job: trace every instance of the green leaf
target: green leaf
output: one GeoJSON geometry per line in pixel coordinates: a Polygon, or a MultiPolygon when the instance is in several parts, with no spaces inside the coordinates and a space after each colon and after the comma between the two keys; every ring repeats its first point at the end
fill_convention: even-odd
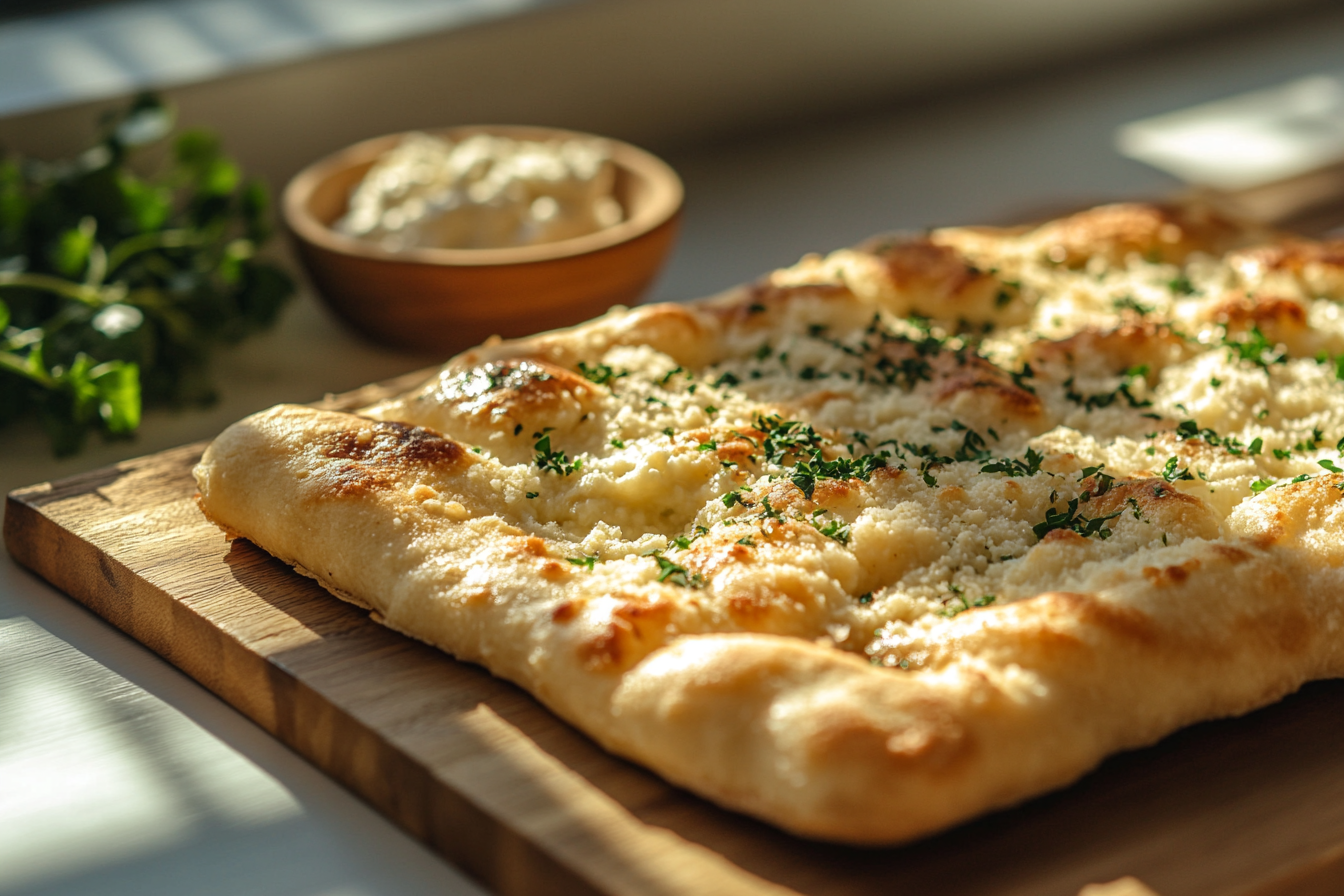
{"type": "Polygon", "coordinates": [[[141,401],[138,365],[121,361],[109,361],[95,367],[89,373],[90,382],[95,387],[99,402],[98,412],[108,432],[114,434],[123,434],[133,432],[138,428],[141,417],[141,401]]]}
{"type": "Polygon", "coordinates": [[[0,336],[3,336],[4,331],[8,327],[11,317],[8,306],[0,299],[0,336]]]}
{"type": "Polygon", "coordinates": [[[18,164],[12,160],[2,160],[0,164],[0,256],[7,256],[21,253],[25,250],[23,234],[30,207],[30,202],[26,194],[22,174],[18,164]]]}
{"type": "Polygon", "coordinates": [[[97,227],[95,219],[87,216],[82,219],[77,227],[66,230],[60,234],[52,251],[52,263],[58,272],[68,278],[77,279],[82,276],[88,265],[97,227]]]}
{"type": "Polygon", "coordinates": [[[241,173],[237,166],[229,160],[221,157],[214,160],[201,171],[198,188],[201,193],[210,196],[227,196],[233,193],[237,187],[241,178],[241,173]]]}
{"type": "Polygon", "coordinates": [[[270,199],[265,183],[257,179],[248,179],[239,192],[239,210],[243,220],[246,238],[257,244],[264,243],[272,234],[270,199]]]}
{"type": "Polygon", "coordinates": [[[127,173],[121,173],[116,180],[137,232],[144,233],[155,231],[164,227],[168,220],[172,210],[172,192],[165,187],[147,184],[127,173]]]}
{"type": "Polygon", "coordinates": [[[196,169],[203,169],[220,155],[220,145],[217,137],[207,131],[200,129],[192,129],[183,132],[175,139],[173,150],[175,159],[180,166],[196,169]]]}

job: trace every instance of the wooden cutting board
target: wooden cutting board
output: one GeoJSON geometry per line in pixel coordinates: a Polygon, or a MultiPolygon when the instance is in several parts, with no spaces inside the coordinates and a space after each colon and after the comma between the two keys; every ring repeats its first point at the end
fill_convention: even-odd
{"type": "MultiPolygon", "coordinates": [[[[710,805],[605,752],[517,689],[479,669],[389,631],[243,540],[230,543],[197,512],[191,469],[205,447],[198,443],[9,495],[4,522],[5,544],[16,559],[182,669],[396,822],[501,894],[869,894],[961,896],[1074,896],[1086,885],[1132,875],[1163,896],[1269,896],[1344,893],[1344,682],[1315,683],[1275,706],[1247,716],[1189,728],[1151,748],[1118,756],[1070,788],[898,849],[855,849],[805,842],[710,805]]],[[[419,382],[417,375],[327,400],[330,407],[356,407],[419,382]]]]}

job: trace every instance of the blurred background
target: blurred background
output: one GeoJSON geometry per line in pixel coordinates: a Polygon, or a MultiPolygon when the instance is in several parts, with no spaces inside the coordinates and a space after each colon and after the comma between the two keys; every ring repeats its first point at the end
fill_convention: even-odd
{"type": "Polygon", "coordinates": [[[380,0],[177,0],[95,2],[0,3],[0,146],[50,158],[83,148],[99,107],[140,87],[164,88],[186,125],[209,125],[246,171],[264,175],[276,188],[311,160],[365,137],[412,128],[482,122],[556,125],[625,139],[670,159],[686,179],[689,197],[684,258],[695,254],[694,272],[675,262],[656,295],[680,299],[718,289],[814,250],[832,248],[881,229],[1011,217],[1056,204],[1167,190],[1173,183],[1115,154],[1112,133],[1127,121],[1264,86],[1340,64],[1337,4],[1291,0],[1051,0],[911,2],[907,0],[380,0]],[[731,247],[700,244],[698,221],[739,219],[731,247]],[[749,191],[767,181],[769,196],[749,191]]]}

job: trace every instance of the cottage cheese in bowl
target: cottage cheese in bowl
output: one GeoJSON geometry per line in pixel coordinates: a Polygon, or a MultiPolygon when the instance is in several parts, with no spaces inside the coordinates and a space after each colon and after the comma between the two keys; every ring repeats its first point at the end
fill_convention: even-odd
{"type": "Polygon", "coordinates": [[[483,249],[536,245],[589,234],[621,222],[625,214],[613,194],[616,168],[603,141],[581,138],[535,141],[478,133],[456,141],[413,132],[377,160],[351,194],[347,213],[333,225],[339,233],[374,242],[389,251],[417,248],[483,249]]]}

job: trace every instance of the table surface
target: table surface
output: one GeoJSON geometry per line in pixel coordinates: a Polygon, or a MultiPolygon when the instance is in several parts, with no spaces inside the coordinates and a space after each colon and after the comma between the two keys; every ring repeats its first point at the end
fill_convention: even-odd
{"type": "MultiPolygon", "coordinates": [[[[0,894],[226,894],[328,896],[482,893],[479,887],[182,674],[17,566],[6,556],[0,560],[0,872],[0,894]]],[[[961,222],[1008,221],[1113,198],[1160,196],[1176,188],[1172,181],[1113,152],[1112,131],[1126,121],[1339,66],[1344,11],[1320,9],[1275,26],[1233,30],[821,122],[810,121],[745,140],[668,155],[689,190],[681,242],[652,298],[683,299],[717,291],[811,252],[846,245],[875,232],[961,222]]],[[[208,411],[149,415],[135,443],[95,444],[74,460],[51,461],[39,433],[0,431],[0,487],[3,491],[213,435],[234,419],[279,401],[306,401],[424,366],[435,359],[373,348],[341,330],[305,291],[275,331],[218,357],[215,370],[226,387],[221,403],[208,411]]]]}

